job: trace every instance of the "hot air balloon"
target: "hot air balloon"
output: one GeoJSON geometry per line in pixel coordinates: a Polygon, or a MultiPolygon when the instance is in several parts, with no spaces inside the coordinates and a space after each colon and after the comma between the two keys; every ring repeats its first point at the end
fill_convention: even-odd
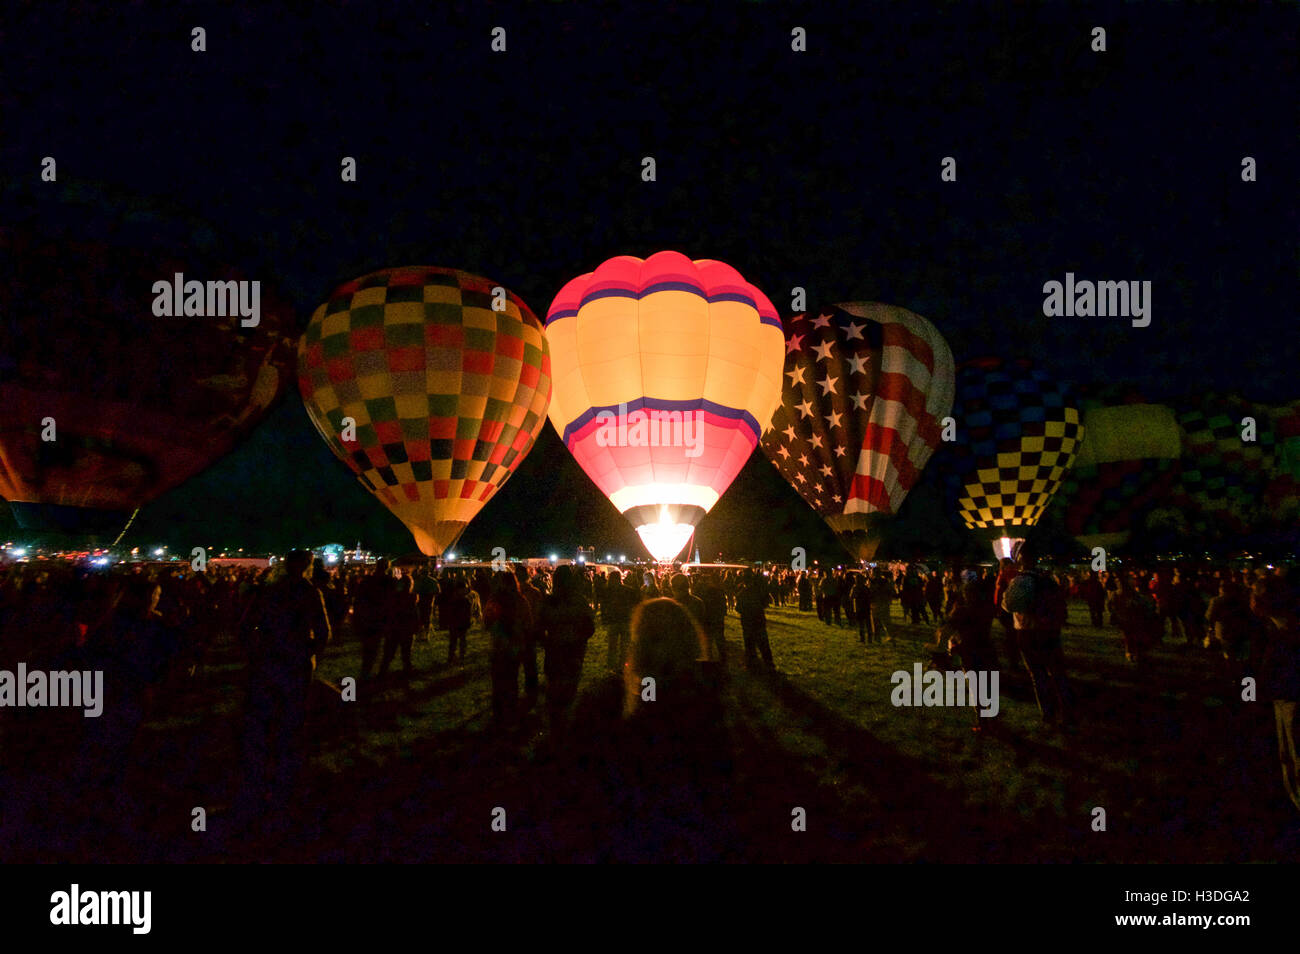
{"type": "Polygon", "coordinates": [[[1292,401],[1287,404],[1271,408],[1271,415],[1276,442],[1274,475],[1268,486],[1266,497],[1269,512],[1278,524],[1295,529],[1300,510],[1300,401],[1292,401]]]}
{"type": "Polygon", "coordinates": [[[965,526],[992,540],[997,557],[1014,557],[1029,530],[1038,522],[1073,462],[1085,432],[1071,389],[1025,360],[1004,361],[995,357],[965,363],[957,370],[955,408],[956,436],[944,461],[945,478],[965,526]]]}
{"type": "Polygon", "coordinates": [[[1164,505],[1180,472],[1182,447],[1178,423],[1174,412],[1166,406],[1148,403],[1137,393],[1080,398],[1085,438],[1052,506],[1062,514],[1065,530],[1087,548],[1119,546],[1127,542],[1133,530],[1142,528],[1147,514],[1153,509],[1164,505]]]}
{"type": "Polygon", "coordinates": [[[651,556],[662,562],[675,558],[747,460],[780,398],[783,333],[775,309],[764,295],[727,264],[709,260],[694,261],[677,252],[660,252],[644,260],[629,255],[613,258],[565,285],[548,310],[546,334],[554,364],[555,390],[550,409],[551,421],[578,463],[636,529],[651,556]]]}
{"type": "Polygon", "coordinates": [[[339,286],[317,310],[299,344],[299,384],[310,418],[333,451],[410,531],[423,554],[437,557],[448,549],[530,452],[544,422],[551,391],[551,366],[541,323],[522,300],[487,279],[461,271],[432,267],[406,267],[381,270],[339,286]],[[356,425],[351,436],[345,417],[356,425]]]}
{"type": "Polygon", "coordinates": [[[0,230],[0,444],[0,489],[23,528],[88,533],[122,530],[132,511],[203,470],[234,447],[276,400],[289,380],[292,361],[292,312],[261,277],[246,275],[228,261],[229,246],[202,222],[144,200],[87,184],[45,184],[37,196],[6,195],[6,219],[0,230]],[[155,286],[179,284],[185,300],[179,314],[166,315],[155,286]]]}
{"type": "Polygon", "coordinates": [[[1171,492],[1171,503],[1186,514],[1189,531],[1204,539],[1231,539],[1261,528],[1270,519],[1266,504],[1266,491],[1277,472],[1276,440],[1273,430],[1271,409],[1234,395],[1207,393],[1178,404],[1178,417],[1183,437],[1183,467],[1179,480],[1171,492]]]}
{"type": "Polygon", "coordinates": [[[874,302],[833,305],[815,314],[799,314],[787,321],[783,399],[762,439],[762,448],[781,474],[828,523],[855,559],[866,560],[875,555],[882,527],[916,483],[940,439],[942,418],[951,411],[954,393],[954,362],[946,341],[928,320],[904,309],[874,302]]]}

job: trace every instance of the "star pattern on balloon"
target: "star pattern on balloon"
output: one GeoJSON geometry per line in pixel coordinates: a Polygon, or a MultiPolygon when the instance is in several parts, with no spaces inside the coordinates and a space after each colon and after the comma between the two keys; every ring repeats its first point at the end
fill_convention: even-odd
{"type": "Polygon", "coordinates": [[[866,316],[844,310],[853,306],[835,306],[810,314],[795,315],[787,321],[786,378],[790,383],[761,445],[782,473],[799,488],[804,499],[825,518],[841,518],[846,512],[846,501],[852,501],[859,512],[875,510],[890,512],[912,484],[929,450],[907,449],[914,441],[918,417],[924,424],[926,438],[938,440],[932,414],[927,413],[925,391],[935,350],[941,353],[942,374],[951,374],[951,356],[938,333],[922,318],[889,306],[869,305],[866,316]],[[864,449],[876,453],[871,461],[864,457],[864,449]],[[888,373],[882,376],[882,361],[888,362],[888,373]],[[894,426],[911,433],[906,439],[894,426]],[[883,382],[887,393],[877,393],[883,382]]]}

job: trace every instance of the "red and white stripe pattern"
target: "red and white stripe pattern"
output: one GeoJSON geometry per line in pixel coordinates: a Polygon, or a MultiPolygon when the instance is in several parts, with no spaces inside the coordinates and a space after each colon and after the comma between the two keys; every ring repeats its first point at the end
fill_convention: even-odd
{"type": "Polygon", "coordinates": [[[954,397],[954,363],[948,344],[929,321],[902,308],[876,303],[835,304],[814,314],[797,315],[786,322],[787,340],[783,401],[762,441],[763,449],[806,501],[839,529],[847,529],[840,517],[896,513],[941,439],[942,419],[950,413],[954,397]]]}

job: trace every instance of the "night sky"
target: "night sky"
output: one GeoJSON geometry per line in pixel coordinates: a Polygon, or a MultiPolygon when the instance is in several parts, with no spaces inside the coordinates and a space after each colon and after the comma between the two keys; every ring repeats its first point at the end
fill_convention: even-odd
{"type": "MultiPolygon", "coordinates": [[[[254,277],[275,285],[294,302],[300,330],[335,285],[375,269],[415,263],[459,268],[489,277],[521,296],[540,317],[561,285],[612,256],[670,249],[730,263],[789,314],[791,286],[806,287],[810,304],[875,299],[926,315],[946,336],[958,361],[986,354],[1028,357],[1079,385],[1133,380],[1154,401],[1220,388],[1279,403],[1300,396],[1294,379],[1297,259],[1297,7],[1196,6],[1009,9],[847,4],[638,6],[356,4],[299,18],[249,7],[115,5],[86,9],[45,3],[6,11],[0,30],[0,159],[5,180],[37,179],[42,156],[57,158],[60,183],[99,181],[192,211],[235,240],[254,277]],[[1042,285],[1070,271],[1080,279],[1152,281],[1152,325],[1136,329],[1124,318],[1044,318],[1042,285]],[[808,29],[808,53],[791,52],[791,27],[808,29]],[[341,157],[357,158],[358,182],[340,182],[341,157]],[[507,28],[507,53],[490,52],[492,26],[507,28]],[[190,51],[191,27],[207,29],[207,53],[190,51]],[[957,158],[957,182],[940,182],[942,157],[957,158]],[[1241,182],[1241,158],[1257,159],[1258,182],[1241,182]],[[1107,28],[1107,52],[1090,51],[1092,27],[1107,28]],[[641,181],[641,158],[656,158],[658,182],[641,181]]],[[[414,550],[408,531],[335,460],[310,424],[295,388],[236,452],[142,510],[124,544],[272,548],[337,541],[400,554],[414,550]]],[[[459,552],[534,555],[591,544],[600,552],[643,554],[634,531],[576,466],[549,424],[529,457],[461,539],[459,552]]],[[[787,558],[792,546],[841,556],[829,531],[758,451],[697,533],[703,556],[787,558]]],[[[926,473],[900,520],[911,540],[952,540],[933,472],[926,473]]]]}

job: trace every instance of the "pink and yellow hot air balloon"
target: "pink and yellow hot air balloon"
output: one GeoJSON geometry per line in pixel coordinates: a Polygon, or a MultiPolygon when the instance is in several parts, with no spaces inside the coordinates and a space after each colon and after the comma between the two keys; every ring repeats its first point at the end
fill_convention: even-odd
{"type": "Polygon", "coordinates": [[[746,462],[780,400],[784,345],[782,325],[771,302],[733,268],[719,261],[690,259],[680,253],[664,251],[645,259],[620,255],[568,283],[554,299],[545,322],[554,382],[549,418],[578,463],[636,529],[650,554],[658,561],[673,560],[746,462]]]}

